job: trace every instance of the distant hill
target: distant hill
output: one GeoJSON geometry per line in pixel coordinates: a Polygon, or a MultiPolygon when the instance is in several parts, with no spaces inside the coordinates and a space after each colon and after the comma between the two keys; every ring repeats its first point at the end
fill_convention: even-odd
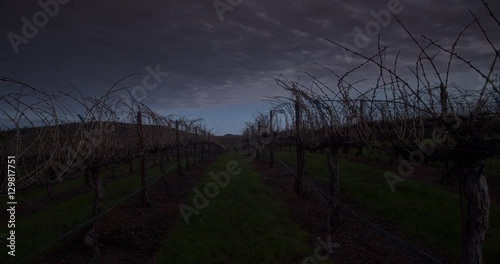
{"type": "Polygon", "coordinates": [[[217,140],[219,140],[220,143],[227,145],[237,145],[243,140],[243,136],[242,135],[226,134],[222,136],[216,136],[217,140]]]}

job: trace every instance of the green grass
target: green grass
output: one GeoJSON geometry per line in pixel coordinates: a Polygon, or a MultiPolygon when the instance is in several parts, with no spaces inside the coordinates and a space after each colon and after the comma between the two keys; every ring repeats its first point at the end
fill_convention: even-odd
{"type": "MultiPolygon", "coordinates": [[[[210,171],[217,172],[225,170],[226,164],[232,160],[237,162],[244,168],[239,175],[231,176],[229,185],[221,189],[219,195],[209,200],[208,206],[200,211],[199,216],[191,216],[189,225],[181,218],[156,256],[156,263],[174,263],[178,264],[193,263],[299,263],[314,252],[310,235],[301,229],[299,225],[290,220],[286,207],[279,202],[272,192],[271,188],[261,183],[260,173],[255,171],[243,158],[233,151],[224,154],[206,170],[205,175],[196,188],[203,191],[203,186],[213,180],[208,176],[210,171]]],[[[193,195],[184,203],[189,206],[193,206],[193,195]]]]}
{"type": "Polygon", "coordinates": [[[485,175],[497,183],[500,183],[500,160],[497,158],[490,158],[485,161],[486,172],[485,170],[485,175]]]}
{"type": "MultiPolygon", "coordinates": [[[[94,192],[90,192],[76,196],[48,208],[47,211],[61,219],[71,227],[65,229],[61,223],[43,212],[39,212],[20,219],[16,219],[16,261],[20,261],[43,246],[59,237],[67,231],[91,218],[92,208],[94,197],[94,192]]],[[[102,207],[106,208],[119,201],[140,187],[140,178],[138,172],[132,175],[112,182],[104,186],[104,195],[102,207]]],[[[147,171],[147,180],[150,181],[160,175],[159,168],[154,168],[147,171]]],[[[0,262],[4,263],[7,255],[7,248],[2,246],[0,262]]],[[[0,226],[0,233],[7,233],[7,225],[0,226]]],[[[109,175],[103,174],[102,177],[106,177],[109,175]]],[[[168,165],[167,168],[169,168],[174,165],[168,165]]],[[[105,172],[111,174],[111,170],[105,172]]]]}
{"type": "MultiPolygon", "coordinates": [[[[486,159],[484,163],[486,167],[485,174],[488,180],[492,181],[496,183],[500,183],[500,160],[495,157],[486,159]]],[[[370,149],[365,147],[362,151],[363,151],[362,157],[380,161],[383,162],[388,162],[391,160],[391,156],[386,152],[379,149],[370,149]]],[[[444,165],[441,161],[436,161],[426,165],[427,166],[440,167],[438,168],[444,169],[444,165]]],[[[357,148],[349,148],[349,152],[348,156],[351,157],[357,152],[357,148]]],[[[339,154],[343,157],[346,156],[340,150],[339,154]]]]}
{"type": "MultiPolygon", "coordinates": [[[[372,149],[366,147],[362,148],[362,150],[361,157],[373,159],[377,159],[381,161],[388,161],[391,159],[391,155],[385,151],[384,151],[380,149],[372,149]]],[[[358,148],[354,148],[350,147],[352,148],[348,148],[348,156],[351,157],[357,154],[358,152],[358,148]]],[[[339,153],[342,156],[347,155],[343,153],[343,149],[341,149],[339,153]]]]}
{"type": "MultiPolygon", "coordinates": [[[[461,245],[461,231],[459,199],[458,195],[442,190],[438,187],[408,179],[404,182],[395,184],[395,192],[391,192],[389,186],[384,177],[384,170],[373,166],[352,162],[342,159],[339,166],[340,174],[340,189],[342,194],[365,206],[372,213],[385,220],[392,222],[409,237],[420,239],[425,243],[442,252],[449,251],[454,262],[458,262],[461,245]]],[[[490,227],[483,250],[486,263],[500,263],[500,206],[491,204],[490,227]]],[[[325,160],[325,154],[306,153],[306,173],[323,182],[329,181],[329,175],[325,160]]],[[[295,153],[281,152],[276,156],[290,164],[295,164],[295,153]]]]}

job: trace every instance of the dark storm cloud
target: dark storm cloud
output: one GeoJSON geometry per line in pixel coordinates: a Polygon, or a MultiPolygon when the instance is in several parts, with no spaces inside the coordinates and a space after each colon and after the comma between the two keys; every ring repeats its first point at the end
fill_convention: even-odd
{"type": "MultiPolygon", "coordinates": [[[[60,79],[65,78],[90,94],[98,94],[117,80],[131,73],[145,74],[145,67],[159,64],[162,70],[172,73],[158,88],[147,94],[154,99],[154,106],[160,109],[205,107],[212,105],[223,105],[253,102],[282,92],[271,79],[282,74],[294,80],[308,71],[321,79],[332,80],[331,87],[335,86],[332,75],[309,62],[306,57],[341,73],[356,63],[347,63],[341,50],[325,40],[325,38],[354,45],[354,27],[362,28],[375,18],[369,13],[387,9],[387,1],[336,1],[316,0],[284,1],[245,0],[232,11],[223,13],[224,21],[220,21],[212,1],[151,1],[95,0],[83,1],[73,0],[61,7],[59,13],[26,44],[19,45],[19,54],[15,54],[6,36],[10,31],[20,35],[23,15],[30,19],[40,8],[36,1],[3,0],[0,4],[0,33],[3,37],[0,43],[0,75],[21,79],[51,89],[67,89],[68,84],[60,79]]],[[[449,45],[460,30],[472,20],[469,9],[479,16],[489,33],[496,32],[480,1],[473,0],[423,1],[401,1],[403,11],[397,16],[417,38],[423,34],[449,45]]],[[[410,66],[414,63],[418,50],[394,19],[389,25],[381,29],[381,44],[389,47],[388,58],[401,51],[400,64],[410,66]]],[[[464,37],[460,47],[465,56],[483,66],[488,63],[487,44],[478,28],[472,28],[464,37]]],[[[372,56],[376,50],[376,41],[374,38],[361,52],[372,56]]],[[[124,85],[132,87],[141,84],[142,75],[125,81],[124,85]]],[[[494,43],[499,44],[499,34],[492,34],[494,43]]],[[[499,3],[492,3],[491,7],[500,13],[499,3]]]]}

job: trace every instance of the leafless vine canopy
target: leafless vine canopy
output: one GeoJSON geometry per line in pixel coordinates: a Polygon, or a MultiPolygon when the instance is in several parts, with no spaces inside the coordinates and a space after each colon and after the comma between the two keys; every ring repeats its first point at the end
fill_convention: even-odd
{"type": "MultiPolygon", "coordinates": [[[[46,181],[62,180],[64,176],[77,170],[131,159],[143,153],[152,153],[171,150],[177,147],[184,147],[190,144],[199,144],[208,142],[209,132],[202,123],[202,119],[194,119],[172,116],[162,116],[134,98],[126,88],[117,88],[119,82],[106,91],[101,97],[87,97],[76,87],[72,92],[60,91],[51,93],[20,81],[0,76],[2,82],[18,86],[18,92],[0,96],[0,117],[9,122],[3,122],[0,137],[0,155],[2,160],[6,160],[7,156],[16,156],[18,173],[17,184],[20,188],[46,181]],[[139,150],[137,119],[138,111],[142,116],[144,148],[139,150]],[[175,137],[175,120],[180,122],[180,146],[176,146],[175,137]]],[[[2,189],[5,188],[5,178],[4,179],[2,189]]]]}

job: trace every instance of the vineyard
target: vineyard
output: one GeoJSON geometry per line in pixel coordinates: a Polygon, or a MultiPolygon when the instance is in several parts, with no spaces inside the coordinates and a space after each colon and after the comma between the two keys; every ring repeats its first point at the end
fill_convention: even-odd
{"type": "Polygon", "coordinates": [[[8,207],[0,213],[1,263],[462,263],[467,264],[500,263],[500,52],[486,26],[500,28],[498,16],[482,1],[490,17],[480,19],[471,11],[472,21],[447,45],[424,35],[417,37],[397,16],[393,16],[407,39],[412,40],[415,57],[412,63],[399,61],[400,52],[389,49],[379,34],[376,53],[368,55],[337,41],[325,39],[332,46],[353,54],[355,65],[343,70],[308,61],[329,76],[320,78],[308,72],[297,81],[282,75],[273,79],[282,94],[264,97],[267,108],[255,111],[238,135],[216,135],[204,119],[160,112],[138,98],[122,83],[132,76],[121,79],[98,96],[90,96],[81,88],[52,91],[12,78],[0,77],[0,84],[15,88],[15,92],[0,95],[2,128],[0,132],[0,202],[8,207]],[[489,49],[480,51],[488,57],[489,65],[476,65],[459,46],[466,33],[474,30],[480,32],[489,49]],[[453,81],[455,70],[464,66],[481,79],[481,85],[472,89],[453,81]]]}
{"type": "MultiPolygon", "coordinates": [[[[26,226],[26,231],[44,230],[39,235],[24,233],[20,240],[34,238],[29,247],[19,249],[20,255],[27,257],[24,262],[31,262],[37,247],[45,251],[52,243],[49,238],[63,239],[82,229],[91,226],[85,233],[85,243],[92,247],[93,256],[100,256],[98,233],[100,217],[135,194],[140,193],[141,207],[152,207],[148,194],[148,186],[160,180],[167,186],[173,174],[182,177],[185,171],[205,161],[208,157],[221,150],[221,146],[202,123],[202,119],[189,120],[181,117],[161,116],[129,96],[122,96],[127,90],[111,88],[100,98],[86,99],[80,91],[74,90],[80,97],[64,92],[52,94],[18,81],[5,78],[1,81],[18,84],[21,92],[2,97],[3,103],[11,108],[1,110],[17,127],[2,133],[2,159],[7,160],[7,154],[16,156],[16,185],[11,190],[7,174],[7,163],[2,163],[2,189],[9,193],[17,191],[23,195],[20,201],[22,210],[17,211],[18,216],[26,217],[26,222],[19,220],[18,225],[26,226]],[[82,115],[70,107],[69,101],[79,102],[82,115]],[[50,206],[52,210],[46,210],[28,200],[37,201],[50,206]],[[117,100],[117,94],[130,101],[117,100]],[[40,99],[36,101],[24,100],[34,97],[40,99]],[[68,212],[61,216],[59,210],[68,212]],[[43,123],[36,124],[35,119],[43,123]],[[81,206],[81,210],[74,210],[81,206]]],[[[5,196],[4,202],[10,197],[5,196]]]]}
{"type": "MultiPolygon", "coordinates": [[[[336,42],[327,39],[331,44],[352,52],[361,62],[343,75],[318,64],[338,79],[337,88],[333,89],[310,74],[311,83],[307,84],[282,78],[276,79],[277,85],[289,92],[289,96],[274,97],[267,99],[272,106],[269,113],[257,113],[253,122],[248,123],[244,133],[248,144],[262,141],[262,135],[266,135],[273,144],[295,146],[296,164],[294,191],[299,197],[304,195],[305,182],[306,152],[326,151],[326,161],[329,174],[328,195],[323,194],[331,209],[329,224],[332,235],[341,227],[344,216],[350,212],[341,206],[340,191],[342,179],[348,179],[350,175],[340,175],[340,153],[348,154],[354,149],[357,157],[376,151],[390,157],[389,164],[397,162],[397,173],[387,171],[382,174],[392,192],[415,173],[415,167],[433,167],[439,169],[442,182],[457,182],[461,212],[453,217],[460,219],[462,235],[461,259],[463,263],[481,263],[483,259],[483,244],[491,227],[498,223],[490,222],[490,216],[496,219],[497,207],[490,202],[492,196],[497,196],[497,189],[488,188],[491,181],[497,186],[497,179],[486,179],[484,162],[495,158],[499,153],[499,123],[498,86],[500,82],[497,62],[500,54],[491,41],[491,65],[489,69],[483,70],[462,57],[456,49],[463,33],[473,25],[478,25],[489,41],[489,36],[477,18],[457,36],[450,48],[444,47],[434,40],[422,35],[424,45],[398,20],[401,26],[420,52],[414,67],[409,69],[413,80],[402,74],[406,69],[399,67],[397,55],[392,62],[386,59],[387,48],[378,43],[378,52],[369,57],[336,42]],[[465,88],[450,82],[450,74],[457,64],[466,64],[484,78],[483,85],[472,94],[465,88]],[[440,63],[433,57],[436,52],[445,53],[444,64],[440,63]],[[363,72],[379,72],[374,76],[366,76],[363,72]],[[429,74],[437,76],[437,82],[430,80],[429,74]]],[[[439,263],[435,258],[427,258],[430,262],[439,263]]],[[[494,14],[490,12],[493,19],[500,26],[494,14]]],[[[271,161],[275,157],[270,151],[271,161]]]]}

